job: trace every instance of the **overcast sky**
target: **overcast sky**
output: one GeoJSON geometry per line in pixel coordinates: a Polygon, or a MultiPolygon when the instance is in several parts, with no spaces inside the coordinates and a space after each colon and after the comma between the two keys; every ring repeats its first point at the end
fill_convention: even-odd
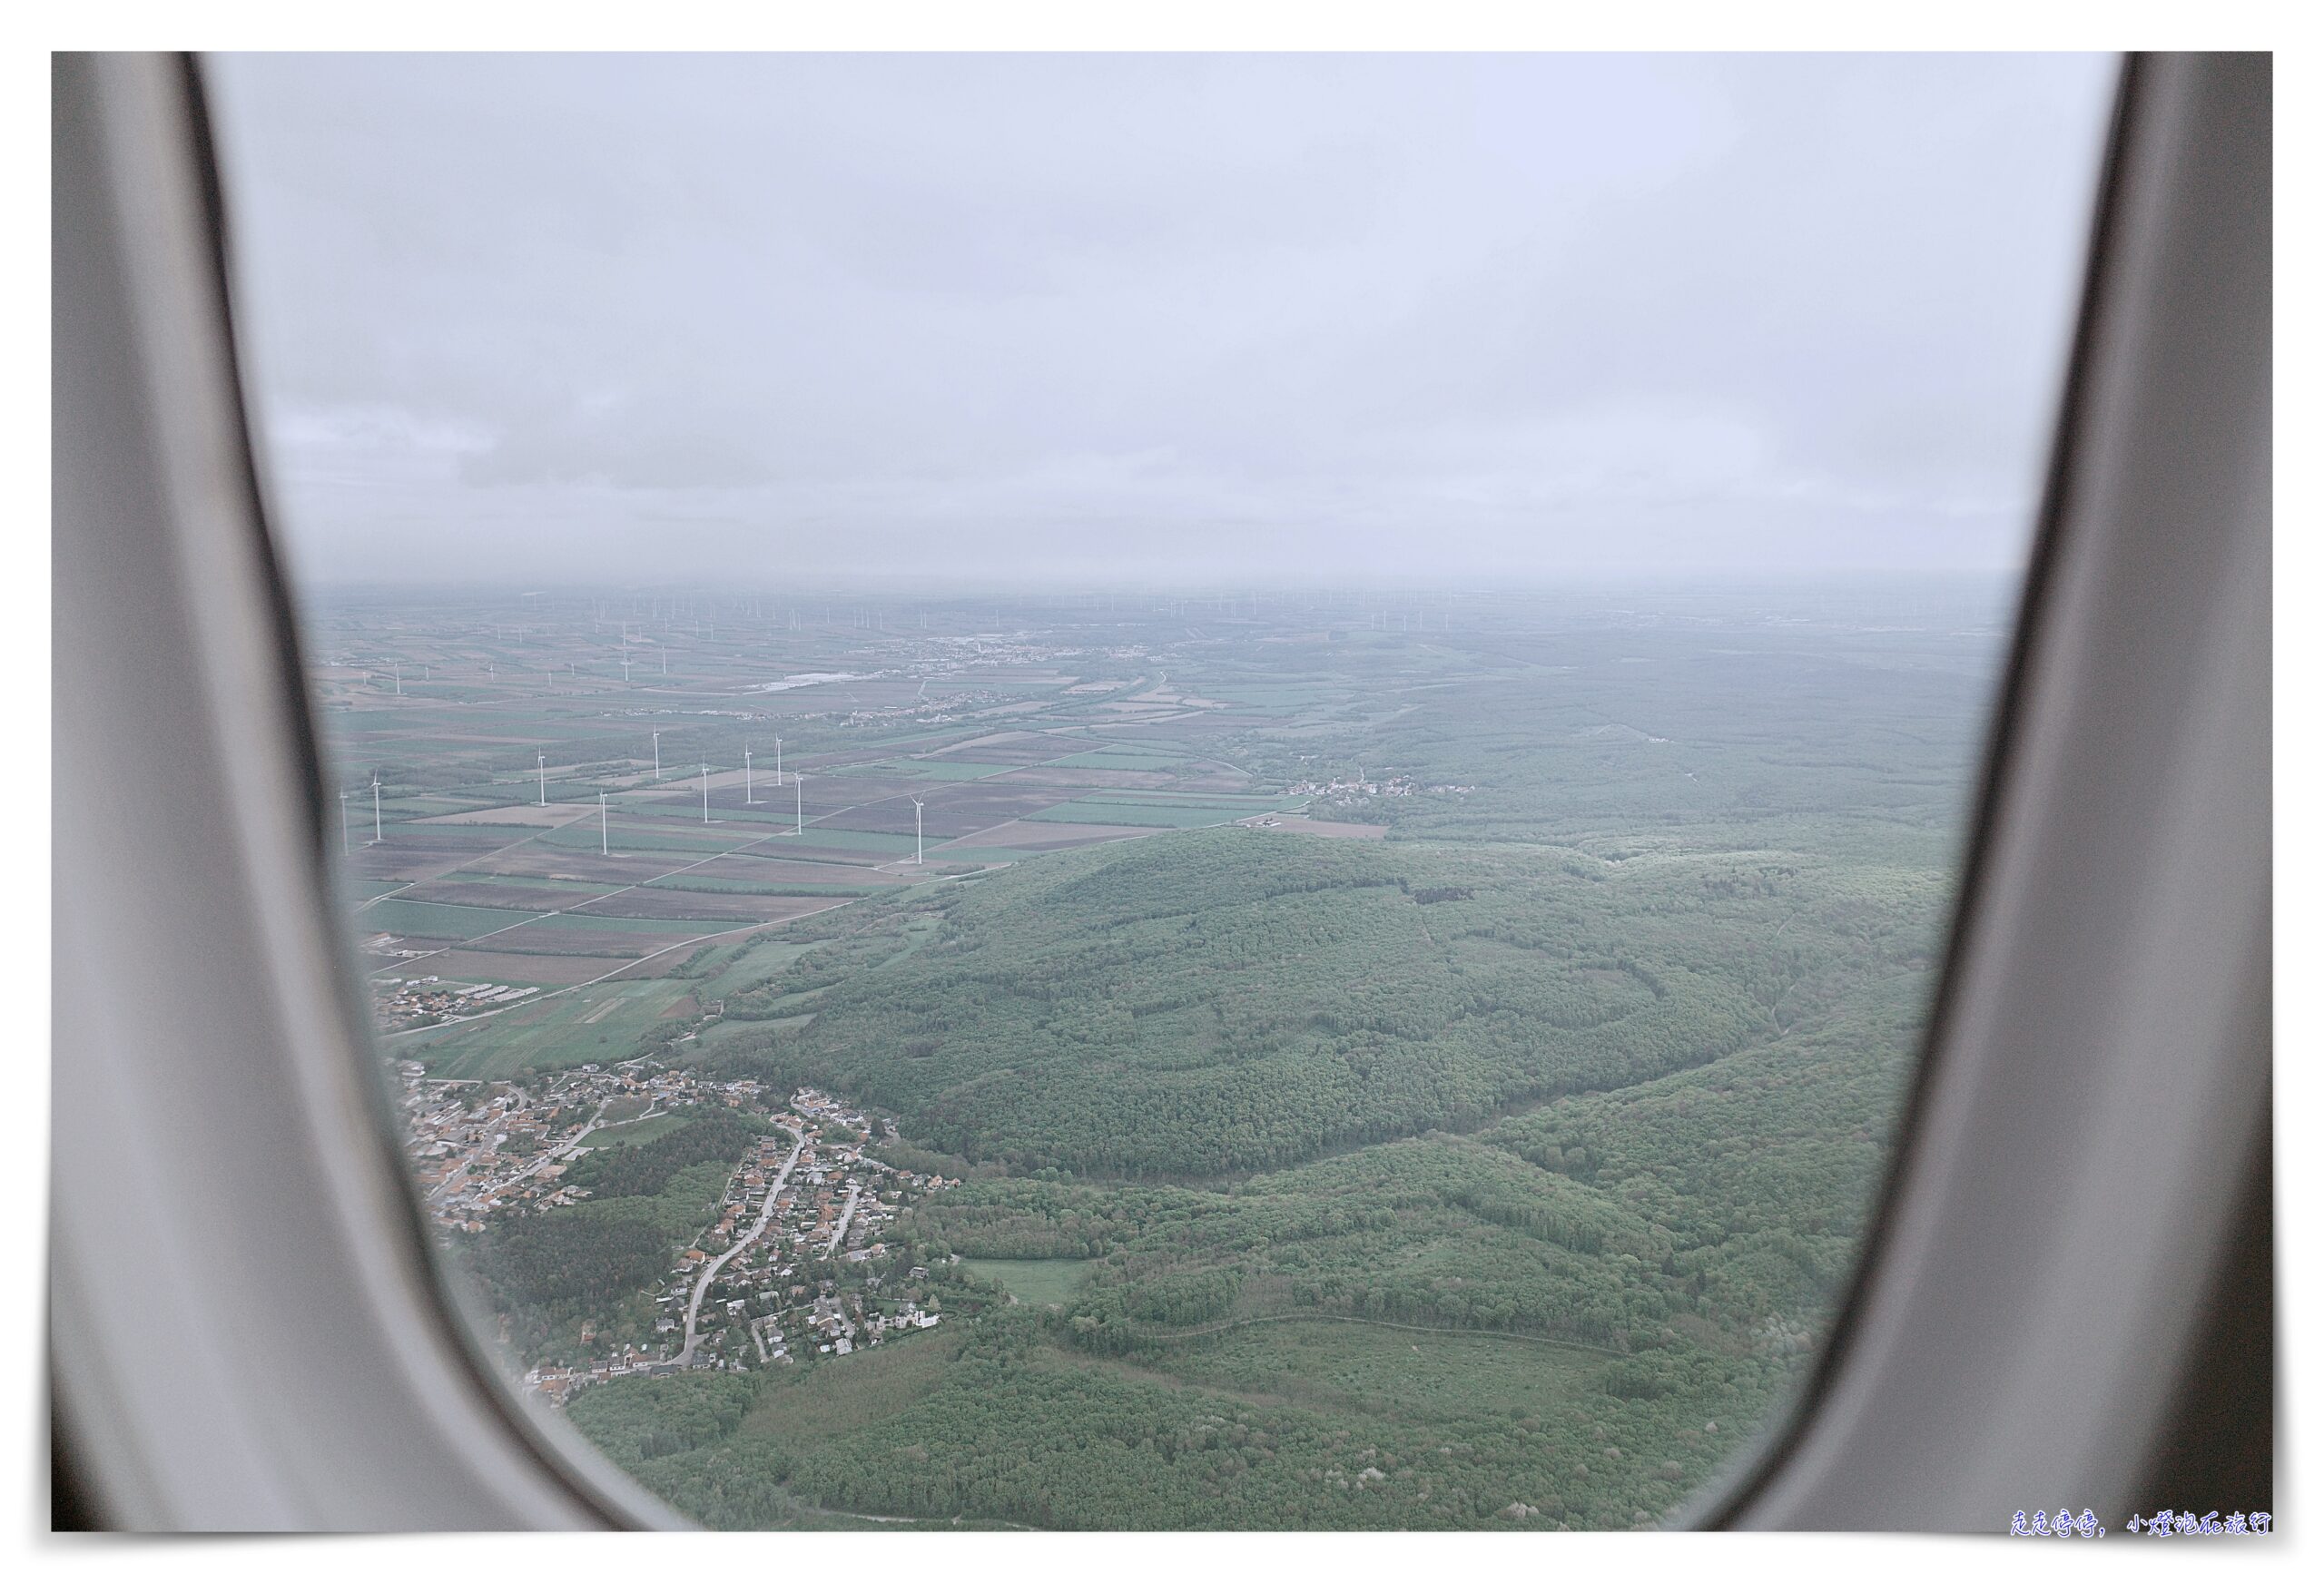
{"type": "Polygon", "coordinates": [[[2023,555],[2070,319],[2112,66],[2087,57],[272,56],[221,59],[214,72],[256,400],[295,565],[313,579],[717,583],[741,589],[964,576],[1006,582],[1521,581],[1641,572],[1775,574],[2006,568],[2023,555]]]}

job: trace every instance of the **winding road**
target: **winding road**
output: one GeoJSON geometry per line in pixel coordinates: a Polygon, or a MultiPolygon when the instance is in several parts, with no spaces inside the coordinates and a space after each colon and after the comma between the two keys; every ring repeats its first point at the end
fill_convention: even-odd
{"type": "Polygon", "coordinates": [[[751,1228],[715,1258],[705,1263],[699,1274],[689,1301],[685,1316],[684,1346],[675,1362],[679,1368],[689,1367],[698,1342],[698,1318],[707,1289],[725,1264],[763,1234],[773,1215],[776,1199],[803,1153],[806,1137],[802,1130],[782,1126],[794,1137],[794,1145],[779,1173],[767,1188],[760,1214],[751,1228]]]}

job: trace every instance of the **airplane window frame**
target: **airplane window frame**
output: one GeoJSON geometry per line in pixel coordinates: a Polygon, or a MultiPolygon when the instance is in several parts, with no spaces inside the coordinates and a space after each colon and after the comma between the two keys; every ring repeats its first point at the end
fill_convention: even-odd
{"type": "MultiPolygon", "coordinates": [[[[374,1061],[368,1011],[336,920],[329,816],[290,596],[267,528],[264,476],[234,362],[228,244],[195,59],[172,56],[57,57],[59,988],[85,998],[140,947],[209,910],[219,919],[212,949],[251,964],[239,1008],[189,976],[141,996],[124,991],[94,1030],[58,1030],[51,1345],[60,1506],[104,1525],[150,1529],[686,1526],[573,1434],[514,1400],[438,1274],[374,1061]],[[94,1159],[126,1146],[168,1163],[196,1220],[159,1208],[140,1230],[157,1245],[263,1184],[306,1198],[320,1240],[307,1296],[379,1349],[376,1374],[336,1387],[278,1316],[159,1253],[190,1323],[276,1340],[315,1400],[234,1407],[252,1388],[250,1361],[211,1361],[156,1396],[117,1336],[84,1334],[56,1317],[100,1310],[106,1274],[73,1250],[142,1184],[95,1182],[94,1159]],[[122,924],[139,897],[97,875],[64,792],[128,762],[154,730],[177,733],[193,789],[155,822],[182,840],[192,895],[164,898],[150,920],[122,924]],[[209,1095],[172,1079],[139,1036],[182,1018],[189,998],[226,1029],[208,1048],[233,1076],[209,1095]],[[264,1175],[230,1172],[168,1127],[172,1106],[255,1147],[270,1142],[263,1117],[296,1118],[309,1142],[264,1175]],[[178,667],[155,687],[101,652],[125,608],[147,618],[133,658],[178,667]],[[236,1425],[199,1470],[188,1463],[223,1421],[236,1425]],[[336,1420],[319,1432],[293,1421],[307,1410],[336,1420]],[[255,1094],[279,1102],[262,1114],[235,1114],[255,1094]]],[[[2260,224],[2265,226],[2266,57],[2133,56],[2125,68],[2039,532],[1984,767],[1963,891],[1886,1184],[1817,1368],[1762,1441],[1678,1520],[1697,1527],[1974,1527],[1966,1507],[1909,1483],[1910,1460],[1868,1462],[1901,1482],[1884,1505],[1832,1464],[1863,1446],[1867,1332],[1896,1325],[1895,1287],[1935,1237],[1925,1210],[1965,1168],[1957,1116],[2001,1079],[1965,1040],[1994,1037],[1991,956],[2029,881],[2020,849],[2073,774],[2025,750],[2024,733],[2074,717],[2074,666],[2144,595],[2117,562],[2156,543],[2154,524],[2098,531],[2091,516],[2138,467],[2250,467],[2250,441],[2226,457],[2123,454],[2122,428],[2152,437],[2171,391],[2137,391],[2142,357],[2202,353],[2148,333],[2145,317],[2178,311],[2234,329],[2213,355],[2249,354],[2253,261],[2226,255],[2241,297],[2220,309],[2171,267],[2192,216],[2250,225],[2248,181],[2218,183],[2218,159],[2252,160],[2250,97],[2259,93],[2260,224]]],[[[2230,1080],[2205,1130],[2217,1148],[2265,1144],[2265,1023],[2255,1091],[2248,1027],[2205,1070],[2230,1080]]],[[[2142,1417],[2109,1401],[2105,1423],[2129,1439],[2081,1472],[2127,1490],[2148,1476],[2164,1405],[2142,1417]]],[[[2240,473],[2222,492],[2247,542],[2256,509],[2264,610],[2267,448],[2260,423],[2257,504],[2240,473]]],[[[229,1217],[211,1224],[222,1269],[270,1268],[229,1217]]],[[[2247,608],[2250,548],[2239,553],[2205,612],[2247,608]]],[[[2250,679],[2249,632],[2230,640],[2207,697],[2250,679]]],[[[2181,1294],[2176,1322],[2191,1335],[2211,1277],[2181,1294]]],[[[2214,1234],[2225,1214],[2212,1195],[2185,1234],[2214,1234]]],[[[2255,267],[2263,332],[2268,289],[2263,245],[2255,267]]],[[[2007,1460],[1986,1480],[2025,1476],[2007,1460]]]]}
{"type": "MultiPolygon", "coordinates": [[[[2118,1308],[2084,1303],[2085,1334],[2046,1334],[2048,1367],[2020,1370],[2014,1429],[1962,1432],[1950,1409],[1919,1399],[1933,1444],[1981,1470],[1988,1509],[2043,1476],[2125,1502],[2192,1477],[2271,1480],[2272,1362],[2230,1338],[2244,1302],[2271,1311],[2272,1136],[2269,892],[2269,373],[2271,56],[2133,53],[2124,61],[2033,554],[1927,1033],[1876,1214],[1801,1402],[1703,1519],[1731,1527],[1885,1526],[1874,1479],[1908,1489],[1936,1469],[1864,1446],[1867,1420],[1913,1398],[1867,1388],[1866,1354],[1884,1352],[1891,1379],[1902,1351],[1942,1346],[1908,1294],[1949,1273],[1970,1303],[2018,1304],[2027,1324],[2055,1318],[2011,1285],[2015,1262],[1987,1247],[1982,1272],[1939,1247],[1956,1228],[1931,1221],[1932,1200],[1962,1215],[1996,1174],[2027,1185],[2026,1160],[1976,1147],[1964,1127],[2107,1087],[2212,1101],[2191,1126],[2226,1167],[2187,1175],[2146,1255],[2177,1302],[2122,1283],[2118,1308]],[[2058,1072],[2009,1070],[2009,1059],[2073,1049],[2070,1016],[2099,1017],[2102,971],[2136,979],[2129,949],[2082,953],[2083,994],[2017,995],[2011,1017],[2002,961],[2042,959],[2043,934],[2027,927],[2027,893],[2097,875],[2088,850],[2111,840],[2145,870],[2131,893],[2166,910],[2256,909],[2243,950],[2182,976],[2185,989],[2241,1001],[2189,1050],[2193,1083],[2168,1083],[2168,1036],[2139,1029],[2058,1072]],[[2233,753],[2181,773],[2181,805],[2217,810],[2232,837],[2208,843],[2153,805],[2138,820],[2104,806],[2102,778],[2061,754],[2053,738],[2094,730],[2114,755],[2135,752],[2115,731],[2125,709],[2159,713],[2185,738],[2201,737],[2207,712],[2234,716],[2233,753]],[[2158,1333],[2186,1335],[2191,1373],[2218,1369],[2221,1344],[2245,1372],[2238,1405],[2252,1416],[2239,1449],[2200,1440],[2207,1412],[2182,1378],[2137,1399],[2120,1378],[2091,1411],[2091,1357],[2151,1316],[2158,1333]],[[2206,890],[2166,870],[2201,852],[2236,875],[2206,890]],[[2208,491],[2218,497],[2216,542],[2185,531],[2208,491]],[[2177,698],[2157,683],[2174,664],[2202,676],[2177,698]],[[2125,644],[2144,647],[2149,674],[2124,681],[2125,644]],[[2204,615],[2157,620],[2174,597],[2204,615]],[[2078,1421],[2104,1431],[2054,1433],[2078,1421]]],[[[2140,1165],[2090,1154],[2109,1118],[2052,1128],[2048,1148],[2083,1151],[2097,1198],[2136,1196],[2140,1165]]],[[[2021,1258],[2049,1254],[2033,1194],[2021,1258]]],[[[2151,722],[2140,744],[2166,755],[2151,722]]]]}

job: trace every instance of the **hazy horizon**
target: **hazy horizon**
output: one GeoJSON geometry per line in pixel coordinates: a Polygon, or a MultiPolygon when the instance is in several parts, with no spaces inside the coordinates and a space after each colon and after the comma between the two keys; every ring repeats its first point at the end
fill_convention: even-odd
{"type": "Polygon", "coordinates": [[[1103,598],[1195,601],[1264,600],[1327,604],[1351,600],[1386,609],[1398,601],[1528,600],[1573,595],[1738,598],[1763,592],[1773,595],[1982,596],[2015,595],[2024,568],[2014,565],[1908,571],[1805,567],[1777,575],[1740,568],[1581,571],[1555,579],[1486,581],[1419,578],[1297,581],[1263,578],[1167,581],[1128,577],[1077,581],[1019,581],[1001,576],[795,577],[713,585],[697,580],[642,577],[550,582],[516,577],[326,576],[302,579],[302,587],[330,595],[374,595],[397,599],[444,596],[468,600],[542,598],[558,601],[683,601],[725,606],[792,601],[939,603],[1017,597],[1053,605],[1103,598]]]}
{"type": "Polygon", "coordinates": [[[212,60],[251,394],[288,556],[310,585],[777,589],[1589,586],[2007,575],[2024,557],[2065,346],[2112,68],[2107,58],[2053,56],[267,56],[212,60]]]}

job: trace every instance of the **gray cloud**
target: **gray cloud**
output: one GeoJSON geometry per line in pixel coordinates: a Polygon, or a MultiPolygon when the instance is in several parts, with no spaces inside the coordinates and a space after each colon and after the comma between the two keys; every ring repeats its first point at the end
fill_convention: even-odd
{"type": "Polygon", "coordinates": [[[881,577],[1234,580],[1297,576],[1543,579],[1575,571],[2001,568],[2021,555],[2078,270],[2112,66],[2084,57],[254,56],[214,63],[251,368],[295,562],[312,576],[780,582],[881,577]]]}

